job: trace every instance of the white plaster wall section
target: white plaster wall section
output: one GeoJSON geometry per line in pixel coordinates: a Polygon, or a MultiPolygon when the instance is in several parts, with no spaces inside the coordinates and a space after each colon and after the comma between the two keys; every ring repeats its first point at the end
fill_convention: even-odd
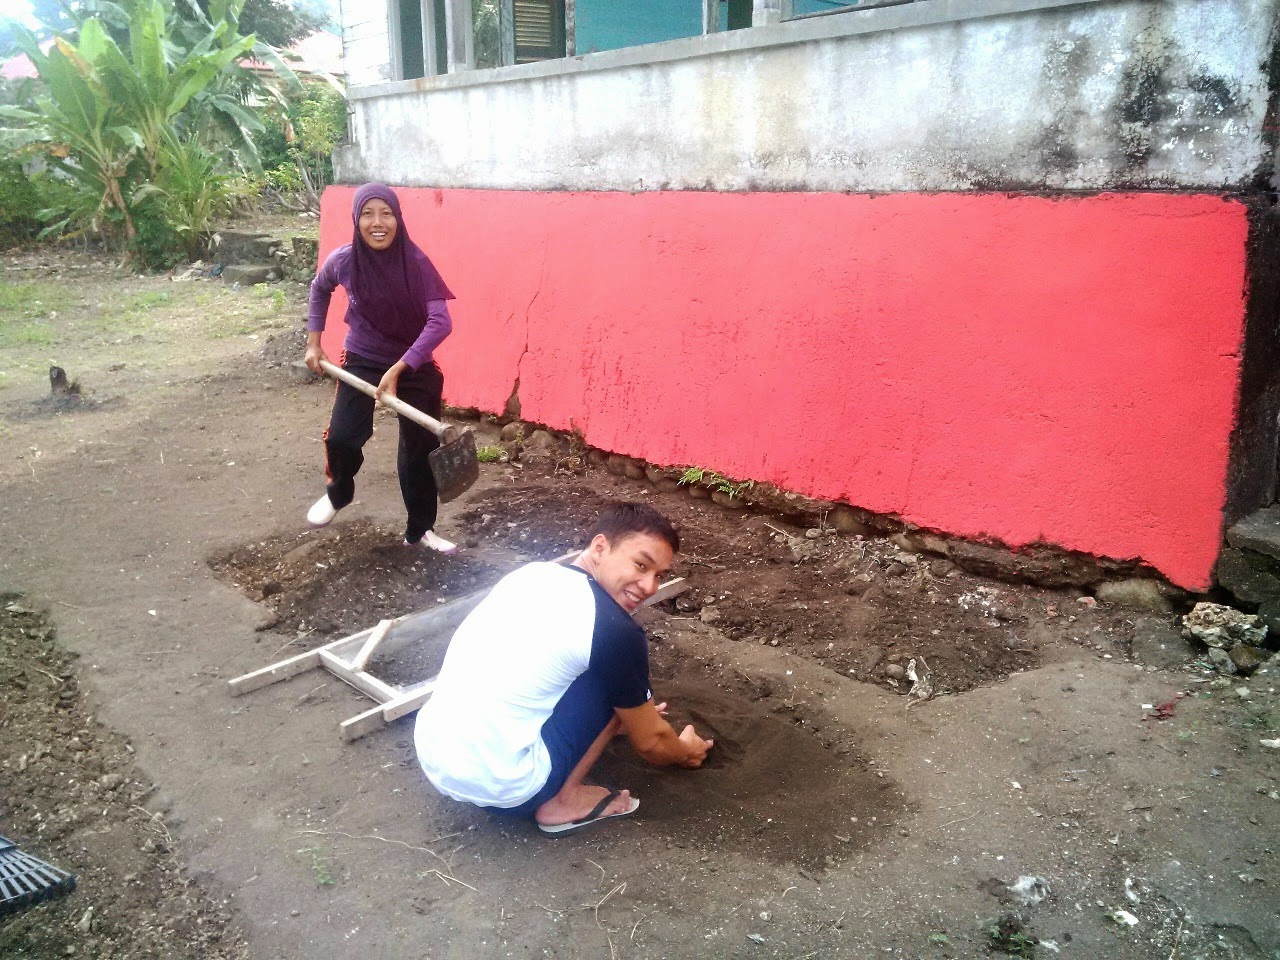
{"type": "Polygon", "coordinates": [[[343,62],[348,84],[353,88],[392,79],[390,72],[391,55],[388,28],[388,0],[343,0],[342,9],[343,62]]]}
{"type": "Polygon", "coordinates": [[[1245,186],[1274,161],[1262,131],[1268,88],[1264,70],[1279,0],[1134,1],[1093,3],[875,33],[847,35],[599,70],[577,68],[568,72],[499,81],[500,70],[468,85],[463,75],[396,85],[380,96],[352,98],[362,136],[338,157],[339,175],[345,181],[381,177],[416,186],[607,190],[684,189],[926,190],[1151,187],[1227,189],[1245,186]]]}

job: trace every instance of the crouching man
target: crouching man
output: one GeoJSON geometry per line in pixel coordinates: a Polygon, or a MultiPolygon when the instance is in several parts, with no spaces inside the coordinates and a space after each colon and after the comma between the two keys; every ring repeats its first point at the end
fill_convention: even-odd
{"type": "Polygon", "coordinates": [[[560,837],[601,821],[633,814],[640,803],[628,790],[609,790],[584,781],[611,738],[624,731],[636,751],[651,763],[699,768],[713,744],[688,725],[678,734],[664,718],[665,704],[655,704],[650,692],[647,639],[630,615],[655,592],[679,548],[679,536],[665,516],[643,504],[609,504],[591,532],[590,543],[570,566],[544,562],[530,563],[505,576],[462,623],[451,640],[432,697],[419,712],[415,730],[416,753],[429,781],[444,795],[515,817],[533,818],[544,833],[560,837]]]}

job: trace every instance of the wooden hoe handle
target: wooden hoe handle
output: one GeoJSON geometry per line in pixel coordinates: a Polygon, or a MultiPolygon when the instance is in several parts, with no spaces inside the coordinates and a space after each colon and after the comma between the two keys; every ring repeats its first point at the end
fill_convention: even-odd
{"type": "Polygon", "coordinates": [[[443,442],[448,442],[453,439],[455,429],[444,424],[394,396],[388,395],[377,398],[375,386],[326,360],[321,360],[320,365],[329,375],[376,399],[381,403],[398,414],[430,430],[443,442]]]}

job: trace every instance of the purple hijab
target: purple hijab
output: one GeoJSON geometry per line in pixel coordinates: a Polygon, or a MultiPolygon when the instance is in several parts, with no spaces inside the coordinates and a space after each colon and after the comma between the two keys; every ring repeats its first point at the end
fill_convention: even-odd
{"type": "Polygon", "coordinates": [[[352,214],[354,230],[350,279],[353,293],[363,316],[376,325],[394,330],[413,329],[421,331],[428,321],[427,301],[455,299],[428,256],[408,237],[398,198],[392,188],[380,183],[367,183],[359,188],[354,195],[352,214]],[[377,251],[368,246],[360,232],[359,219],[363,206],[372,199],[381,199],[389,205],[397,221],[397,229],[392,244],[386,250],[377,251]]]}

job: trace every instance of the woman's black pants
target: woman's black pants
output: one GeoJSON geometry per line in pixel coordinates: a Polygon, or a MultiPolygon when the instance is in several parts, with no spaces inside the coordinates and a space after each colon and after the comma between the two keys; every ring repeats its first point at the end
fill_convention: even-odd
{"type": "MultiPolygon", "coordinates": [[[[339,381],[329,427],[324,436],[329,499],[337,510],[351,504],[355,494],[355,478],[364,461],[362,448],[372,435],[375,399],[339,381]]],[[[439,440],[430,430],[399,416],[399,439],[397,463],[401,493],[408,514],[404,539],[415,544],[435,523],[437,512],[437,489],[429,464],[429,454],[439,446],[439,440]]],[[[441,416],[443,375],[433,361],[414,371],[404,371],[398,381],[397,396],[403,401],[437,419],[441,416]]],[[[392,364],[381,363],[347,352],[343,361],[343,368],[375,386],[392,364]]]]}

